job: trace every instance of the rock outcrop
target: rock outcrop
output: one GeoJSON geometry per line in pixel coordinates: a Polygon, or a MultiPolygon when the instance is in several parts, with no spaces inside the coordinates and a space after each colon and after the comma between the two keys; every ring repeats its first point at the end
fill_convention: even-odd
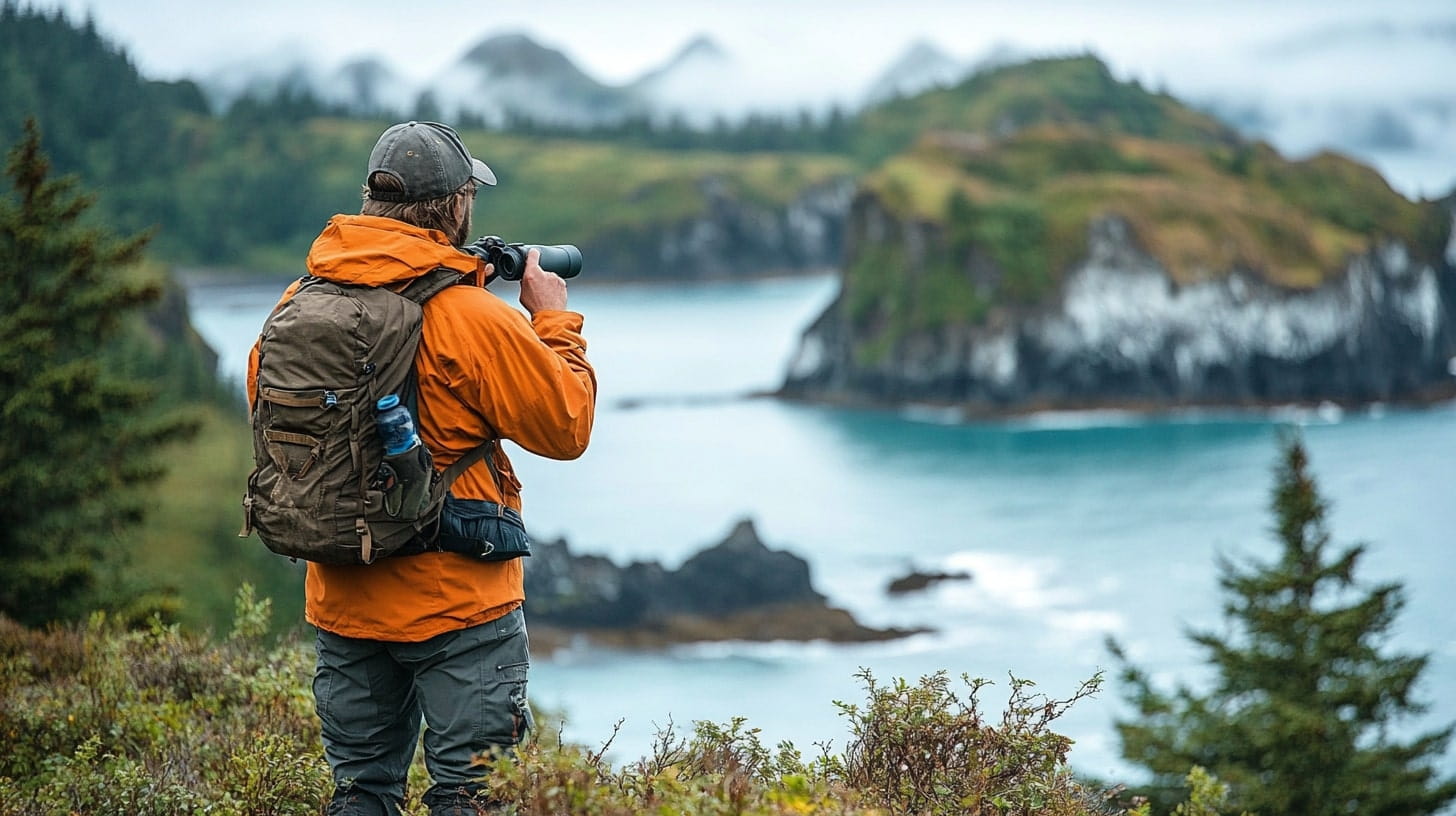
{"type": "Polygon", "coordinates": [[[827,605],[825,597],[813,588],[808,563],[790,552],[769,549],[760,539],[751,521],[740,521],[724,541],[693,556],[674,571],[653,562],[634,562],[622,567],[601,556],[572,554],[565,541],[536,542],[526,573],[526,604],[534,646],[551,649],[579,635],[599,644],[649,649],[682,642],[721,640],[828,640],[838,642],[858,642],[889,639],[913,633],[905,630],[880,630],[859,625],[848,612],[827,605]]]}
{"type": "Polygon", "coordinates": [[[743,278],[822,271],[840,264],[845,238],[844,231],[855,184],[851,178],[839,178],[807,188],[785,205],[777,206],[752,202],[734,195],[720,178],[708,177],[697,182],[705,202],[702,213],[673,222],[645,225],[610,236],[608,241],[583,245],[583,252],[591,259],[593,279],[634,280],[699,280],[743,278]]]}
{"type": "MultiPolygon", "coordinates": [[[[1456,225],[1442,258],[1422,259],[1400,241],[1386,241],[1348,259],[1343,268],[1312,289],[1281,289],[1251,271],[1238,270],[1181,286],[1139,242],[1126,220],[1107,214],[1089,223],[1086,256],[1066,273],[1056,294],[1040,303],[1000,309],[981,322],[966,321],[903,334],[876,357],[861,353],[867,340],[847,316],[843,294],[807,329],[793,358],[781,393],[791,397],[888,404],[926,403],[962,406],[968,414],[1055,408],[1124,407],[1152,409],[1189,405],[1249,406],[1330,401],[1345,404],[1445,398],[1456,392],[1456,225]]],[[[860,241],[883,241],[911,259],[941,238],[932,224],[896,222],[870,195],[857,198],[850,231],[860,241]]],[[[973,279],[987,270],[968,269],[973,279]]]]}
{"type": "Polygon", "coordinates": [[[967,572],[962,571],[954,572],[944,572],[940,571],[928,572],[917,570],[912,571],[890,581],[886,590],[888,594],[895,595],[905,594],[924,590],[935,584],[947,581],[969,581],[973,577],[967,572]]]}

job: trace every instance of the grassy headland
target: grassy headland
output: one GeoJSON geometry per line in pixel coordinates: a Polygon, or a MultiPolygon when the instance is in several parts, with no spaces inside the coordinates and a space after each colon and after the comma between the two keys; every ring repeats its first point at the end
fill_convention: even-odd
{"type": "Polygon", "coordinates": [[[883,241],[852,229],[845,283],[847,314],[858,325],[879,324],[887,334],[865,342],[885,349],[907,333],[958,323],[979,324],[997,307],[1037,304],[1057,290],[1065,273],[1086,255],[1089,223],[1112,214],[1130,223],[1136,240],[1180,285],[1221,277],[1238,269],[1290,290],[1314,288],[1340,272],[1350,256],[1388,242],[1399,241],[1419,256],[1437,258],[1449,229],[1449,215],[1433,202],[1412,202],[1391,189],[1376,171],[1344,156],[1326,152],[1305,160],[1287,160],[1265,143],[1249,141],[1175,99],[1111,77],[1105,65],[1090,56],[1018,64],[976,75],[959,85],[888,104],[864,114],[861,135],[862,154],[880,159],[862,179],[861,196],[903,228],[883,241]],[[918,257],[905,250],[904,229],[927,236],[918,257]]]}

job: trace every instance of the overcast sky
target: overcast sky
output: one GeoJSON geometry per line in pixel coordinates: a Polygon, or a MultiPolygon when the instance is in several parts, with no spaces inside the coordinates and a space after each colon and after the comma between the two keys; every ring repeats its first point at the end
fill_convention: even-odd
{"type": "Polygon", "coordinates": [[[1002,0],[490,0],[28,0],[36,8],[64,8],[77,20],[91,14],[104,34],[127,49],[147,77],[201,77],[228,65],[292,62],[305,55],[325,70],[357,57],[377,57],[414,82],[435,79],[473,45],[490,36],[521,32],[564,53],[597,80],[620,85],[663,63],[696,35],[709,35],[736,61],[754,72],[740,90],[755,97],[771,89],[782,103],[860,102],[866,86],[915,40],[928,41],[952,57],[971,63],[1000,46],[1030,57],[1092,51],[1107,61],[1116,74],[1200,103],[1256,104],[1280,114],[1263,135],[1294,155],[1334,146],[1373,162],[1409,194],[1440,194],[1456,182],[1456,0],[1101,0],[1002,0]],[[1351,106],[1365,106],[1355,117],[1368,121],[1374,105],[1387,110],[1414,139],[1411,150],[1363,150],[1359,135],[1346,134],[1351,106]]]}
{"type": "MultiPolygon", "coordinates": [[[[1201,71],[1217,72],[1202,57],[1235,55],[1317,29],[1382,21],[1409,27],[1456,19],[1456,4],[1448,0],[1310,0],[1190,2],[1134,0],[985,2],[981,0],[570,0],[413,0],[247,0],[238,3],[195,0],[39,0],[38,7],[62,6],[76,15],[93,14],[101,28],[128,48],[147,75],[162,78],[182,76],[218,64],[286,50],[313,54],[329,65],[357,55],[376,55],[414,77],[432,76],[479,40],[498,33],[523,32],[562,50],[599,79],[619,84],[664,61],[694,35],[708,33],[736,58],[780,70],[786,82],[817,82],[828,88],[866,82],[914,39],[927,39],[954,56],[971,60],[1000,42],[1035,51],[1095,50],[1121,70],[1155,82],[1163,72],[1188,81],[1219,82],[1219,76],[1186,76],[1201,71]]],[[[1331,81],[1362,82],[1361,72],[1352,72],[1331,81]]]]}

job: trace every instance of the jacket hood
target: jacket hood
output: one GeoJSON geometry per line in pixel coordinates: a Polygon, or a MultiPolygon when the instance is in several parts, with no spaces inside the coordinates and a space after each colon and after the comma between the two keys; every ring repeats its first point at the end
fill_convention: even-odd
{"type": "Polygon", "coordinates": [[[474,276],[476,285],[483,284],[483,260],[452,246],[443,232],[418,227],[392,218],[361,215],[335,215],[314,242],[307,256],[307,269],[311,275],[340,283],[380,286],[409,281],[440,266],[474,276]]]}

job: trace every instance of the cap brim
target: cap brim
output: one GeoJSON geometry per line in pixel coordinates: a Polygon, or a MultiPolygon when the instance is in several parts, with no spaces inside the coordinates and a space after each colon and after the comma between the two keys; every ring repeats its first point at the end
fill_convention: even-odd
{"type": "Polygon", "coordinates": [[[496,177],[490,168],[483,162],[478,159],[472,158],[472,172],[471,177],[478,183],[490,186],[494,186],[497,182],[496,177]]]}

